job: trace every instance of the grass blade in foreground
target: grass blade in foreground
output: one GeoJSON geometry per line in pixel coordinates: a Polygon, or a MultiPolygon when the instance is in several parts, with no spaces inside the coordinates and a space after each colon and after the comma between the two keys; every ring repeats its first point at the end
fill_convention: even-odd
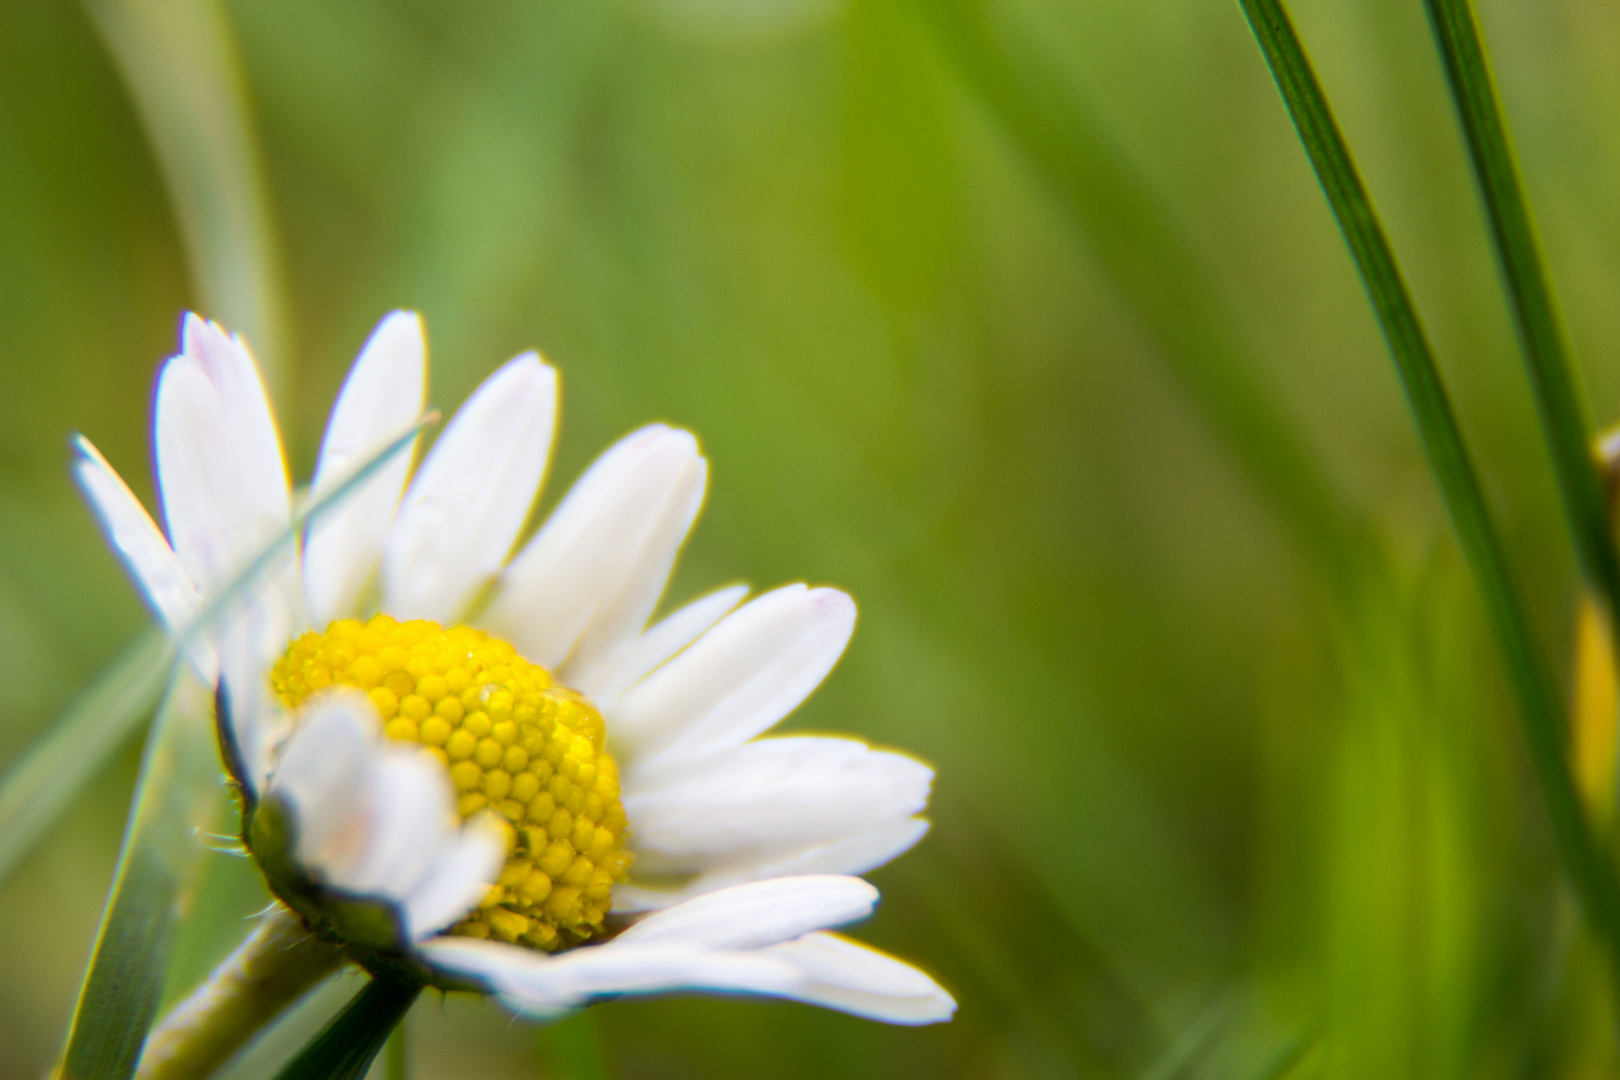
{"type": "Polygon", "coordinates": [[[1576,386],[1574,370],[1497,95],[1471,0],[1425,0],[1486,212],[1509,303],[1580,562],[1601,597],[1609,625],[1620,626],[1620,568],[1602,480],[1592,451],[1593,435],[1576,386]]]}
{"type": "Polygon", "coordinates": [[[290,1062],[277,1074],[276,1080],[357,1080],[365,1075],[376,1055],[422,990],[421,985],[374,977],[336,1018],[332,1021],[290,1062]]]}
{"type": "MultiPolygon", "coordinates": [[[[133,1072],[159,1004],[175,920],[203,848],[195,837],[218,805],[220,767],[208,692],[183,663],[178,669],[169,700],[151,734],[114,883],[70,1033],[59,1076],[64,1080],[124,1080],[133,1072]]],[[[327,495],[297,510],[287,525],[232,581],[168,642],[170,666],[175,650],[203,634],[240,595],[269,570],[311,521],[338,504],[394,456],[410,448],[431,414],[374,455],[327,495]]],[[[0,802],[7,796],[9,784],[0,790],[0,802]]]]}
{"type": "Polygon", "coordinates": [[[172,636],[154,628],[145,632],[87,691],[74,700],[46,732],[0,780],[0,883],[4,880],[147,713],[166,683],[177,645],[206,631],[246,585],[262,574],[310,522],[338,504],[394,456],[409,449],[422,428],[437,421],[437,414],[429,414],[323,497],[296,510],[288,526],[186,626],[172,636]]]}
{"type": "Polygon", "coordinates": [[[151,709],[167,681],[175,652],[173,640],[159,629],[151,628],[142,633],[85,692],[75,699],[46,732],[0,780],[0,882],[5,879],[151,709]]]}
{"type": "Polygon", "coordinates": [[[151,731],[117,872],[69,1035],[59,1080],[126,1080],[134,1071],[146,1035],[158,1009],[175,920],[193,886],[203,849],[195,834],[211,825],[221,806],[218,763],[208,691],[183,664],[151,731]]]}
{"type": "Polygon", "coordinates": [[[1620,892],[1612,865],[1596,845],[1575,790],[1564,745],[1562,705],[1511,574],[1425,334],[1386,237],[1315,76],[1279,0],[1239,0],[1363,278],[1418,425],[1427,456],[1483,601],[1559,847],[1586,913],[1607,944],[1614,976],[1620,981],[1620,892]]]}

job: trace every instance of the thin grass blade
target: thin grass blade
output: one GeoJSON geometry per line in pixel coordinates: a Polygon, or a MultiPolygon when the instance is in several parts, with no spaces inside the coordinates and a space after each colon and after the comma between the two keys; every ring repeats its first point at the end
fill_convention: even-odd
{"type": "Polygon", "coordinates": [[[0,879],[2,883],[148,713],[169,679],[176,649],[205,633],[236,598],[284,554],[310,522],[338,505],[396,455],[408,450],[424,427],[437,421],[437,414],[429,414],[356,470],[326,495],[297,509],[286,530],[277,536],[186,626],[172,636],[155,627],[143,633],[88,690],[76,699],[0,781],[0,879]]]}
{"type": "Polygon", "coordinates": [[[221,616],[231,609],[243,591],[268,574],[298,540],[309,525],[339,505],[397,455],[411,449],[422,430],[438,421],[439,413],[429,412],[357,468],[331,491],[296,508],[291,516],[288,526],[262,548],[174,637],[181,646],[189,645],[205,636],[221,616]]]}
{"type": "Polygon", "coordinates": [[[276,1080],[357,1080],[365,1075],[372,1062],[421,991],[422,985],[385,978],[373,978],[339,1014],[290,1062],[277,1075],[276,1080]]]}
{"type": "Polygon", "coordinates": [[[209,315],[239,330],[251,342],[273,396],[286,384],[280,266],[265,183],[250,120],[245,79],[223,7],[217,0],[86,0],[86,6],[129,90],[155,152],[180,225],[194,287],[209,315]]]}
{"type": "Polygon", "coordinates": [[[1604,487],[1595,455],[1591,419],[1586,410],[1522,180],[1471,0],[1425,0],[1486,214],[1501,275],[1580,563],[1603,603],[1609,626],[1620,626],[1620,568],[1604,487]]]}
{"type": "MultiPolygon", "coordinates": [[[[187,901],[203,849],[195,834],[209,827],[221,804],[220,768],[209,693],[186,664],[173,664],[173,649],[167,654],[174,674],[168,699],[152,729],[113,886],[58,1074],[64,1080],[126,1080],[134,1071],[159,1005],[175,923],[187,901]]],[[[355,490],[389,459],[413,444],[426,418],[365,463],[329,495],[300,508],[284,531],[173,639],[183,645],[205,632],[238,594],[249,587],[281,557],[310,521],[355,490]]]]}
{"type": "MultiPolygon", "coordinates": [[[[58,1074],[64,1080],[125,1080],[132,1075],[159,1005],[175,923],[187,901],[203,849],[195,834],[209,827],[221,804],[220,772],[209,691],[186,664],[173,664],[173,648],[166,655],[174,672],[169,697],[151,732],[114,883],[58,1074]]],[[[301,508],[282,532],[172,640],[182,645],[203,634],[241,591],[249,588],[285,552],[311,520],[354,491],[391,458],[411,446],[428,417],[388,445],[328,495],[301,508]]]]}
{"type": "Polygon", "coordinates": [[[58,1077],[64,1080],[126,1080],[135,1070],[143,1042],[158,1010],[176,919],[188,903],[204,849],[195,834],[212,826],[223,804],[208,690],[182,664],[151,730],[120,859],[87,976],[79,998],[58,1077]]]}
{"type": "Polygon", "coordinates": [[[147,717],[168,679],[175,651],[174,641],[158,627],[145,630],[60,716],[0,781],[0,881],[4,881],[141,721],[147,717]]]}
{"type": "Polygon", "coordinates": [[[1508,564],[1429,343],[1386,236],[1317,79],[1287,15],[1277,0],[1239,0],[1363,279],[1415,417],[1428,459],[1485,607],[1529,753],[1563,860],[1588,918],[1604,940],[1614,974],[1620,980],[1620,891],[1612,865],[1598,848],[1578,800],[1565,750],[1562,703],[1508,564]]]}

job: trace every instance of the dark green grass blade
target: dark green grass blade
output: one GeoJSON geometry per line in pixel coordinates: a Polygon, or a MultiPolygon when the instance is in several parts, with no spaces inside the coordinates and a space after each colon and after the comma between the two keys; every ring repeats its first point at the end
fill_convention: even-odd
{"type": "Polygon", "coordinates": [[[1315,76],[1279,0],[1240,0],[1367,288],[1419,428],[1427,455],[1482,599],[1562,856],[1587,914],[1607,944],[1616,975],[1620,977],[1620,893],[1611,864],[1598,849],[1577,798],[1565,753],[1562,704],[1509,568],[1429,344],[1386,237],[1315,76]]]}
{"type": "Polygon", "coordinates": [[[159,1007],[176,918],[187,903],[204,848],[195,834],[211,825],[222,804],[209,695],[190,672],[181,668],[150,734],[118,869],[70,1032],[60,1075],[65,1080],[125,1080],[134,1073],[143,1042],[159,1007]]]}
{"type": "Polygon", "coordinates": [[[373,1060],[421,991],[422,985],[374,977],[339,1014],[290,1062],[277,1074],[277,1080],[357,1080],[365,1075],[373,1060]]]}
{"type": "Polygon", "coordinates": [[[1130,162],[1039,48],[1006,19],[993,20],[985,0],[918,0],[917,9],[931,26],[960,75],[1037,170],[1154,342],[1163,360],[1244,475],[1271,505],[1304,553],[1336,584],[1346,585],[1376,547],[1367,541],[1372,529],[1345,509],[1353,504],[1323,470],[1315,453],[1256,374],[1252,357],[1234,329],[1217,284],[1168,206],[1156,196],[1154,183],[1130,162]]]}
{"type": "Polygon", "coordinates": [[[83,693],[73,701],[47,731],[0,780],[0,882],[4,881],[123,741],[147,715],[167,681],[177,645],[203,634],[245,588],[281,557],[309,523],[337,505],[393,457],[409,448],[422,428],[437,419],[431,414],[363,465],[327,495],[298,509],[288,526],[180,632],[172,637],[155,628],[145,632],[83,693]]]}
{"type": "Polygon", "coordinates": [[[1620,570],[1604,488],[1593,453],[1593,432],[1578,389],[1573,365],[1475,15],[1471,0],[1425,0],[1487,217],[1498,262],[1578,556],[1585,573],[1603,599],[1611,626],[1620,626],[1620,570]]]}

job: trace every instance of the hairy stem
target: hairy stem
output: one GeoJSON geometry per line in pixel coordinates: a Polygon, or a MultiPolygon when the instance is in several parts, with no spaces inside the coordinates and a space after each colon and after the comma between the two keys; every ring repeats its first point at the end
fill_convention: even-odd
{"type": "Polygon", "coordinates": [[[342,950],[308,932],[299,916],[279,904],[263,918],[248,939],[211,974],[207,981],[176,1007],[151,1033],[136,1073],[137,1080],[202,1080],[212,1074],[286,1009],[340,966],[344,958],[342,950]]]}

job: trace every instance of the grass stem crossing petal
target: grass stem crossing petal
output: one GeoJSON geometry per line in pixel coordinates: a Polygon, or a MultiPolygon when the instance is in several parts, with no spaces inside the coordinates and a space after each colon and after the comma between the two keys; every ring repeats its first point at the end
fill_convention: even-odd
{"type": "MultiPolygon", "coordinates": [[[[414,313],[397,311],[384,318],[367,341],[340,391],[325,433],[311,490],[317,498],[414,424],[425,406],[426,346],[420,319],[414,313]]],[[[319,627],[348,612],[377,571],[396,508],[411,469],[411,454],[403,453],[394,458],[347,503],[310,528],[303,552],[304,589],[312,623],[319,627]]]]}

